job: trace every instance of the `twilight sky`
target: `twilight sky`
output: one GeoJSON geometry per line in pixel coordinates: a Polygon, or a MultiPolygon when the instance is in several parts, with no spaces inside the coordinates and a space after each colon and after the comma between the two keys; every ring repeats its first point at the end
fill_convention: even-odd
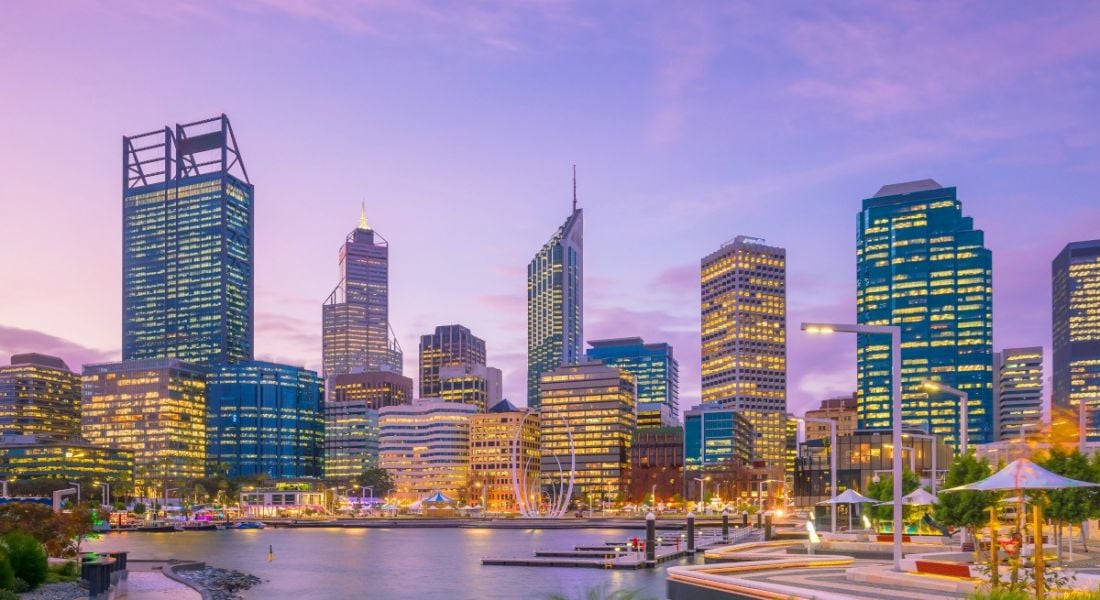
{"type": "Polygon", "coordinates": [[[439,324],[462,322],[487,341],[490,363],[505,370],[506,396],[521,405],[525,397],[525,264],[569,213],[571,163],[577,163],[580,205],[585,209],[586,339],[636,335],[673,344],[681,365],[681,405],[690,407],[699,398],[699,259],[739,233],[760,237],[789,249],[790,408],[799,413],[823,398],[854,389],[854,339],[809,339],[797,330],[799,321],[854,319],[855,220],[861,201],[886,183],[931,177],[958,192],[994,254],[995,346],[1050,345],[1050,261],[1067,241],[1100,237],[1100,10],[1096,3],[774,2],[431,2],[420,0],[259,0],[242,3],[116,0],[0,4],[0,360],[17,351],[58,353],[72,365],[118,358],[120,344],[121,136],[226,113],[232,121],[256,194],[256,342],[259,358],[320,367],[320,306],[336,282],[336,253],[365,200],[371,225],[391,242],[391,316],[406,356],[405,374],[415,375],[418,336],[439,324]]]}

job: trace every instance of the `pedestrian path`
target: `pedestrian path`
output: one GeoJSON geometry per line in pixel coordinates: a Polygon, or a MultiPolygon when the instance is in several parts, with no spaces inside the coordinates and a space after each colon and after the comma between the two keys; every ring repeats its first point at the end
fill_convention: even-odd
{"type": "Polygon", "coordinates": [[[190,587],[169,578],[159,571],[137,571],[128,573],[128,580],[123,591],[115,598],[123,600],[201,600],[201,595],[190,587]]]}

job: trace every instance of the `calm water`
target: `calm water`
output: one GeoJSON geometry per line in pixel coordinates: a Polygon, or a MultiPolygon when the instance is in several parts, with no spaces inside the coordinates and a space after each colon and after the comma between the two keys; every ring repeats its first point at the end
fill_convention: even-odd
{"type": "MultiPolygon", "coordinates": [[[[131,558],[173,558],[203,560],[214,566],[232,568],[257,575],[266,582],[247,593],[250,599],[295,599],[314,598],[337,599],[495,599],[542,598],[555,593],[578,599],[592,586],[606,585],[609,590],[628,588],[645,590],[652,598],[665,599],[665,570],[609,570],[586,568],[545,568],[482,566],[479,559],[486,556],[530,556],[536,550],[569,549],[578,544],[593,545],[607,541],[624,540],[644,532],[629,530],[593,530],[383,529],[274,529],[256,530],[162,533],[111,533],[85,544],[92,551],[129,550],[131,558]],[[268,546],[274,547],[275,561],[267,562],[268,546]]],[[[669,562],[664,567],[685,562],[669,562]]]]}

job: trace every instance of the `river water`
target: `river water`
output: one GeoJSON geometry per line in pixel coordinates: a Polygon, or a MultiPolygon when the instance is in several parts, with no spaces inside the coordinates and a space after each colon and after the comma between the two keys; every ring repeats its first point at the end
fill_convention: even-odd
{"type": "Polygon", "coordinates": [[[257,575],[266,582],[245,593],[248,599],[415,599],[419,600],[510,599],[545,599],[557,593],[571,600],[585,598],[589,589],[603,586],[608,592],[623,588],[643,590],[643,598],[665,599],[665,568],[691,560],[663,563],[657,570],[618,570],[534,567],[482,566],[481,557],[532,557],[535,550],[571,550],[576,544],[593,545],[645,535],[637,530],[573,529],[569,530],[433,528],[361,529],[269,529],[164,533],[111,533],[85,543],[85,549],[96,551],[128,550],[132,559],[192,559],[257,575]],[[268,561],[268,545],[274,549],[274,561],[268,561]]]}

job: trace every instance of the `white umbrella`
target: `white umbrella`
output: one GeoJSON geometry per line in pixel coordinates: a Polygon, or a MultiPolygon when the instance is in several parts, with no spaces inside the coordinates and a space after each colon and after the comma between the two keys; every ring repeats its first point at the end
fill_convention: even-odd
{"type": "MultiPolygon", "coordinates": [[[[840,495],[817,504],[846,504],[850,505],[854,504],[873,503],[877,503],[878,500],[867,497],[859,493],[852,489],[848,489],[840,495]]],[[[849,507],[849,532],[852,528],[852,520],[851,507],[849,507]]]]}
{"type": "MultiPolygon", "coordinates": [[[[902,497],[902,504],[909,506],[931,505],[938,503],[938,498],[923,488],[918,488],[909,494],[902,497]]],[[[878,502],[878,505],[892,505],[894,501],[878,502]]]]}

